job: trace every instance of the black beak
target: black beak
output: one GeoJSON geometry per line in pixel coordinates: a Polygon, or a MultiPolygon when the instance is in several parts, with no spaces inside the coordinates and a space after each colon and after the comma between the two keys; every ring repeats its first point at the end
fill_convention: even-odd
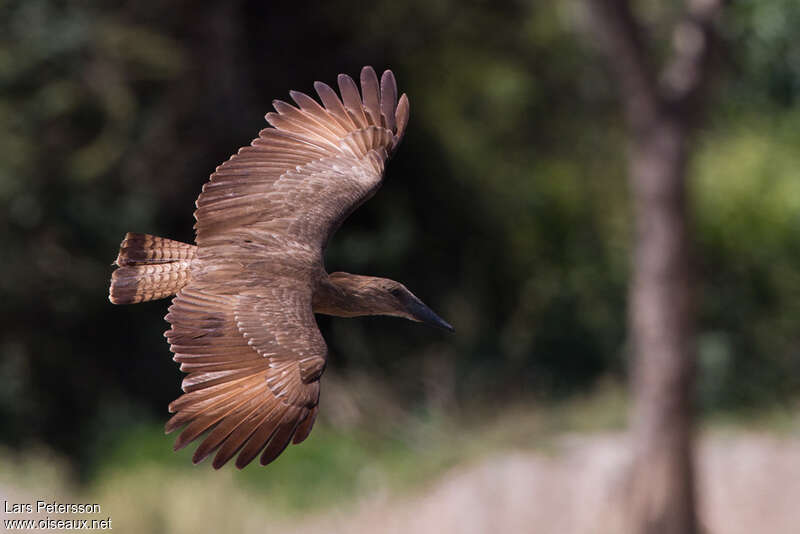
{"type": "Polygon", "coordinates": [[[423,303],[417,299],[412,299],[407,305],[407,309],[410,315],[416,320],[427,325],[452,332],[456,331],[453,327],[435,313],[423,303]]]}

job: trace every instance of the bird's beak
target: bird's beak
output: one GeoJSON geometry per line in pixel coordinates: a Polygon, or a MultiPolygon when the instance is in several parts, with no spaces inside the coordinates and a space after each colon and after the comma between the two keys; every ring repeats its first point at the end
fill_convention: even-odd
{"type": "Polygon", "coordinates": [[[415,320],[430,326],[446,330],[452,332],[456,331],[453,327],[434,312],[418,299],[413,299],[407,306],[408,311],[412,318],[415,320]]]}

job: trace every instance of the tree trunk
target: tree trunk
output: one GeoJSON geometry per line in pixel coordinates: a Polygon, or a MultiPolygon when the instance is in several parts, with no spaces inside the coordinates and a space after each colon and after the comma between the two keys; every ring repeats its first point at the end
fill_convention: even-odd
{"type": "Polygon", "coordinates": [[[629,532],[637,534],[695,534],[697,530],[692,453],[693,424],[691,400],[694,379],[692,281],[690,236],[686,196],[686,168],[689,134],[702,112],[702,95],[709,78],[711,53],[716,42],[715,22],[721,11],[724,0],[686,0],[686,14],[673,30],[673,52],[661,71],[653,67],[649,43],[627,0],[590,0],[595,25],[619,83],[629,134],[629,179],[635,218],[635,232],[629,300],[629,330],[633,348],[632,377],[633,400],[631,430],[633,459],[627,515],[629,532]]]}
{"type": "Polygon", "coordinates": [[[639,131],[631,148],[629,176],[635,215],[635,237],[632,278],[629,290],[629,323],[634,353],[632,383],[634,401],[631,424],[634,458],[629,506],[631,531],[643,534],[694,534],[696,530],[691,442],[692,426],[691,393],[694,373],[690,254],[685,185],[686,149],[686,127],[671,117],[658,115],[645,131],[639,131]]]}

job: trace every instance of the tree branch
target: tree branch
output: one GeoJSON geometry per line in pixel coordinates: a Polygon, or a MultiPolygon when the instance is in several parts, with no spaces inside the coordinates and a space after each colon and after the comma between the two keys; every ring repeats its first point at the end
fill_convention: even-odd
{"type": "Polygon", "coordinates": [[[610,63],[618,78],[625,103],[625,110],[628,121],[636,130],[644,127],[656,117],[661,103],[653,67],[648,62],[647,47],[638,24],[629,4],[626,0],[589,0],[598,36],[601,40],[610,63]]]}
{"type": "Polygon", "coordinates": [[[673,103],[681,107],[690,106],[697,100],[708,80],[709,65],[717,39],[715,25],[723,6],[723,0],[688,0],[686,16],[677,24],[673,32],[673,56],[662,73],[660,83],[661,95],[664,101],[673,103]]]}
{"type": "Polygon", "coordinates": [[[715,25],[725,0],[687,0],[686,13],[673,30],[672,44],[673,52],[664,69],[659,73],[657,66],[649,64],[648,44],[627,0],[589,0],[597,32],[618,78],[625,104],[625,112],[629,123],[634,130],[641,131],[650,127],[663,107],[670,106],[678,109],[682,119],[690,119],[692,111],[708,80],[707,70],[717,39],[715,25]]]}

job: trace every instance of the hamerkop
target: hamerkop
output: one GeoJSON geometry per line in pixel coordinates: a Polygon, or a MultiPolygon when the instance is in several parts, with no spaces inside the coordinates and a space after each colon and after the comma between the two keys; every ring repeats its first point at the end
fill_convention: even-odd
{"type": "Polygon", "coordinates": [[[314,313],[346,317],[366,315],[391,315],[453,330],[401,283],[388,279],[325,271],[323,256],[328,241],[344,219],[375,193],[382,183],[385,163],[398,147],[407,126],[410,107],[405,93],[398,99],[393,72],[386,70],[379,81],[371,66],[361,70],[361,92],[350,76],[338,76],[341,99],[331,87],[318,81],[314,84],[322,104],[303,93],[289,92],[297,107],[276,99],[265,119],[272,125],[215,170],[196,201],[196,246],[146,234],[128,233],[121,244],[108,296],[113,304],[137,303],[176,295],[165,319],[172,325],[165,334],[181,370],[187,373],[182,383],[183,394],[169,405],[168,433],[185,425],[174,446],[177,451],[206,432],[192,459],[196,464],[216,451],[212,466],[217,469],[238,453],[235,466],[243,468],[259,454],[262,465],[272,462],[291,442],[300,443],[309,435],[317,414],[321,375],[326,367],[327,348],[315,321],[314,313]]]}

